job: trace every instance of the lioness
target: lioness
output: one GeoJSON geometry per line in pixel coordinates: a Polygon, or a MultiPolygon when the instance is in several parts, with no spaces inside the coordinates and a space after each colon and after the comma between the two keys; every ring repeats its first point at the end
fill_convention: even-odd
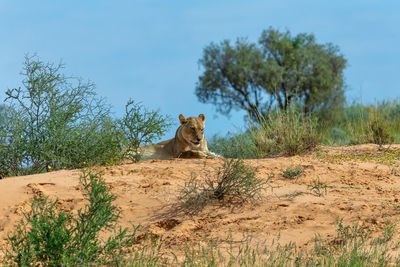
{"type": "Polygon", "coordinates": [[[205,118],[204,114],[200,114],[198,117],[191,117],[187,118],[180,114],[179,119],[181,124],[176,132],[175,138],[158,143],[146,146],[143,146],[141,150],[142,154],[141,159],[160,159],[183,158],[214,158],[213,154],[209,152],[204,134],[204,128],[205,118]]]}

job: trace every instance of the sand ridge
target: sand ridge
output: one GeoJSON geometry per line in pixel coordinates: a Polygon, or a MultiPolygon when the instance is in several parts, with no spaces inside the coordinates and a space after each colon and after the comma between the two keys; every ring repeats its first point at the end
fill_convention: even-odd
{"type": "MultiPolygon", "coordinates": [[[[222,241],[247,242],[254,244],[268,244],[280,236],[279,242],[284,244],[293,241],[300,247],[311,246],[316,233],[327,239],[335,234],[336,220],[342,218],[345,224],[359,223],[368,226],[378,233],[389,223],[397,223],[400,217],[400,159],[395,156],[390,160],[390,164],[384,161],[384,152],[378,151],[377,146],[370,144],[349,147],[322,147],[317,151],[303,156],[283,157],[245,160],[246,163],[257,168],[257,178],[266,179],[272,175],[269,185],[262,194],[263,198],[257,203],[246,203],[242,205],[224,205],[216,201],[196,215],[191,215],[179,208],[178,193],[194,174],[204,178],[205,169],[210,170],[221,165],[222,159],[193,159],[147,160],[138,163],[107,167],[97,167],[96,171],[102,171],[107,183],[118,197],[115,203],[121,211],[120,224],[124,227],[141,224],[143,232],[162,237],[164,241],[164,249],[178,250],[183,245],[203,240],[204,236],[222,241]],[[301,165],[305,172],[295,180],[282,177],[282,172],[289,166],[301,165]],[[319,190],[311,188],[318,181],[326,187],[319,190]]],[[[80,170],[63,170],[42,174],[19,177],[9,177],[0,180],[0,247],[4,247],[7,234],[21,218],[23,212],[29,210],[29,201],[34,195],[58,198],[63,209],[75,211],[83,206],[82,188],[79,184],[80,170]]],[[[390,151],[398,151],[400,146],[392,146],[390,151]]],[[[400,238],[396,230],[395,239],[400,238]]]]}

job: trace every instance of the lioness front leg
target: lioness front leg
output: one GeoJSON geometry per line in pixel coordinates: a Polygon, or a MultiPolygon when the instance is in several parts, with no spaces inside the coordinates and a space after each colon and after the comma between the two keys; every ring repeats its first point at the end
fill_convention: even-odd
{"type": "Polygon", "coordinates": [[[179,156],[179,158],[206,158],[210,159],[215,157],[210,153],[208,152],[205,152],[197,150],[189,150],[191,151],[186,151],[181,153],[179,156]]]}

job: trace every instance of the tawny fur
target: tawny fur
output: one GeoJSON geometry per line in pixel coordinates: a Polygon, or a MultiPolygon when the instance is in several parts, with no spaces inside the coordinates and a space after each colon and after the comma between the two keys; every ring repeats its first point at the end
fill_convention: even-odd
{"type": "Polygon", "coordinates": [[[183,158],[214,158],[213,154],[209,152],[204,134],[204,130],[205,118],[204,114],[201,114],[197,117],[191,117],[187,118],[180,114],[179,119],[181,124],[177,130],[174,138],[155,144],[141,147],[142,153],[142,159],[160,159],[183,158]]]}

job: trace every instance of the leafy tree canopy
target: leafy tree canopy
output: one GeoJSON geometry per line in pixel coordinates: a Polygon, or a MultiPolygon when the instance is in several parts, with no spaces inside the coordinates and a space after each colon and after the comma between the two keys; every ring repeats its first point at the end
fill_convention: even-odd
{"type": "Polygon", "coordinates": [[[212,43],[205,48],[203,55],[199,62],[204,69],[203,73],[199,78],[195,93],[201,102],[214,104],[220,113],[228,115],[232,109],[245,110],[250,116],[255,117],[269,111],[276,106],[284,111],[294,102],[299,105],[306,113],[317,112],[321,115],[326,116],[333,113],[332,109],[342,106],[344,102],[344,91],[345,87],[343,73],[347,61],[340,52],[338,47],[330,43],[318,45],[313,34],[300,33],[293,37],[289,31],[283,32],[270,28],[261,34],[258,44],[252,43],[243,38],[238,38],[233,45],[228,39],[218,44],[212,43]]]}

